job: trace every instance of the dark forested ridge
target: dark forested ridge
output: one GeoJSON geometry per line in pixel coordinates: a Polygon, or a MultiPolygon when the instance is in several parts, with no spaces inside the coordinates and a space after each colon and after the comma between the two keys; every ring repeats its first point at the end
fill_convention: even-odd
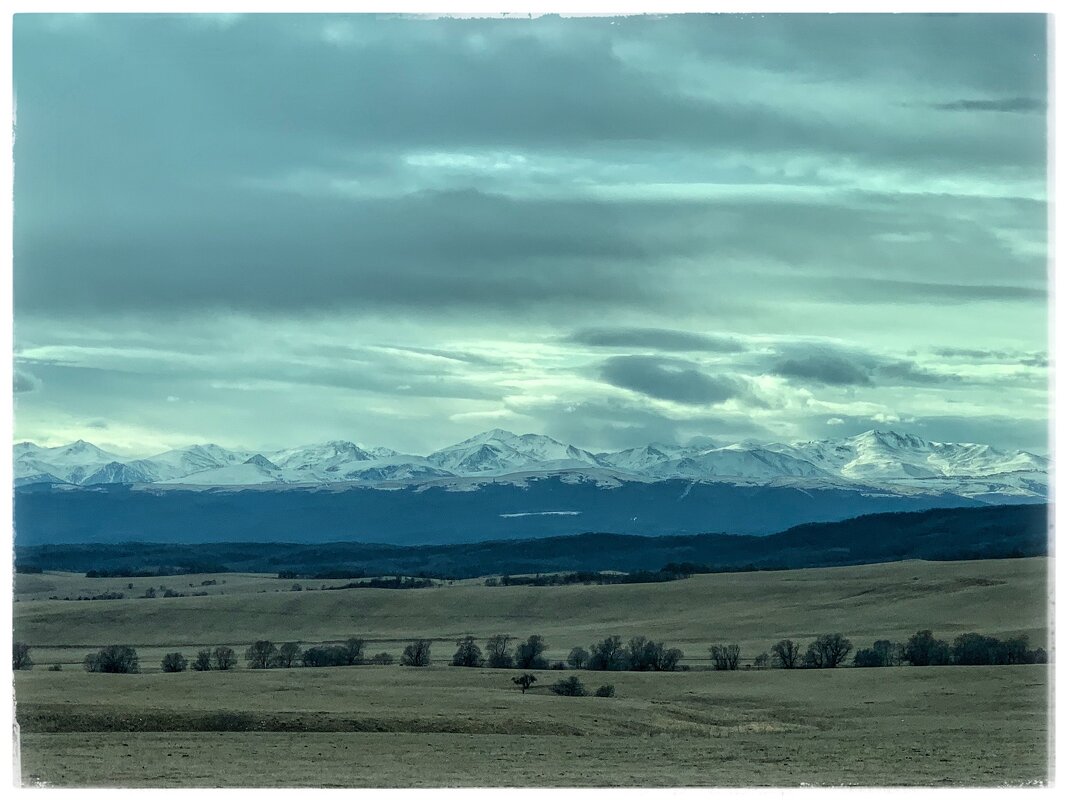
{"type": "Polygon", "coordinates": [[[592,532],[569,536],[422,546],[340,542],[319,544],[242,542],[191,545],[139,543],[16,546],[16,563],[19,570],[120,571],[198,571],[206,568],[271,573],[331,571],[338,575],[425,575],[460,578],[494,574],[592,570],[655,571],[669,564],[684,565],[688,571],[792,568],[872,563],[908,559],[953,560],[1047,555],[1048,548],[1048,506],[1028,504],[867,515],[835,523],[810,523],[768,536],[709,534],[652,537],[592,532]]]}
{"type": "Polygon", "coordinates": [[[427,545],[570,535],[593,531],[640,535],[681,535],[708,532],[767,535],[804,522],[841,520],[870,513],[987,505],[980,501],[947,493],[898,494],[864,487],[821,483],[739,484],[671,479],[656,481],[622,481],[612,484],[564,475],[544,475],[513,481],[461,482],[459,488],[436,484],[400,486],[388,489],[361,486],[333,487],[170,489],[105,485],[89,488],[67,488],[36,484],[17,488],[14,500],[16,543],[23,546],[51,543],[113,543],[129,541],[172,543],[269,542],[323,543],[345,541],[427,545]]]}

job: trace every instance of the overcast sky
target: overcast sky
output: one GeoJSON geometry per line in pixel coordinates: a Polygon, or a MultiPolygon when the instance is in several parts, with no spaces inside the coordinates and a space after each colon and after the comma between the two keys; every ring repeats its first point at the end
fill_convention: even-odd
{"type": "Polygon", "coordinates": [[[595,450],[706,437],[715,442],[841,437],[875,427],[1047,452],[1046,24],[1042,16],[725,16],[612,19],[428,20],[364,16],[19,16],[15,17],[15,437],[54,445],[81,438],[127,453],[146,454],[199,441],[261,449],[340,438],[423,453],[493,427],[552,435],[595,450]]]}

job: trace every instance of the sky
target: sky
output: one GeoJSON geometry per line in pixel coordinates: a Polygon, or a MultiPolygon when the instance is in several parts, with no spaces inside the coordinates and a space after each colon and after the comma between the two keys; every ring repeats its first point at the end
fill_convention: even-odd
{"type": "Polygon", "coordinates": [[[846,437],[872,428],[1048,453],[1047,22],[1040,15],[724,15],[612,18],[424,19],[376,15],[19,15],[14,21],[14,437],[52,446],[82,438],[121,453],[145,455],[198,442],[265,450],[338,438],[422,454],[490,428],[546,434],[597,451],[663,442],[789,441],[846,437]]]}

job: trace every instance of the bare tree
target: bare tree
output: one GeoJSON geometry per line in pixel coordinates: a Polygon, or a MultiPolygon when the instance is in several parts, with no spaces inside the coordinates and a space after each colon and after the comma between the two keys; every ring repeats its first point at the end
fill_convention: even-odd
{"type": "Polygon", "coordinates": [[[469,667],[482,667],[485,662],[482,653],[473,636],[468,635],[456,642],[458,649],[454,655],[451,662],[452,666],[469,667]]]}
{"type": "Polygon", "coordinates": [[[485,647],[486,663],[488,667],[495,668],[513,668],[514,662],[509,645],[513,638],[507,635],[501,634],[490,636],[486,642],[485,647]]]}
{"type": "Polygon", "coordinates": [[[349,637],[342,646],[344,657],[344,664],[349,665],[355,665],[362,664],[363,660],[363,652],[365,643],[364,639],[356,637],[349,637]]]}
{"type": "Polygon", "coordinates": [[[277,648],[272,641],[261,640],[253,643],[245,652],[245,658],[249,667],[253,669],[265,669],[270,667],[277,653],[277,648]]]}
{"type": "Polygon", "coordinates": [[[276,659],[278,666],[284,668],[290,668],[301,659],[302,650],[298,643],[294,642],[287,642],[279,647],[276,659]]]}
{"type": "Polygon", "coordinates": [[[165,655],[161,661],[161,671],[171,673],[185,671],[188,665],[188,660],[180,653],[176,652],[172,652],[165,655]]]}
{"type": "Polygon", "coordinates": [[[30,648],[27,644],[20,642],[13,642],[13,670],[28,670],[32,668],[33,662],[29,654],[30,648]]]}
{"type": "Polygon", "coordinates": [[[412,666],[416,667],[427,666],[430,664],[430,657],[431,641],[424,639],[413,641],[413,642],[404,648],[400,663],[403,666],[412,666]]]}
{"type": "Polygon", "coordinates": [[[765,669],[769,666],[770,658],[769,654],[766,652],[762,652],[753,660],[753,666],[758,669],[765,669]]]}
{"type": "Polygon", "coordinates": [[[841,664],[852,649],[852,642],[839,633],[821,635],[811,644],[806,652],[804,660],[804,666],[814,668],[834,668],[841,664]]]}
{"type": "Polygon", "coordinates": [[[537,681],[537,678],[534,674],[526,673],[512,678],[512,682],[520,686],[522,691],[524,694],[531,685],[537,681]]]}
{"type": "Polygon", "coordinates": [[[214,669],[219,670],[230,670],[236,667],[237,663],[237,657],[234,649],[227,646],[219,646],[214,649],[213,653],[214,669]]]}
{"type": "Polygon", "coordinates": [[[785,639],[780,641],[771,647],[771,651],[772,659],[777,663],[780,668],[787,669],[793,669],[801,666],[801,658],[800,645],[789,639],[785,639]]]}
{"type": "Polygon", "coordinates": [[[727,645],[714,645],[710,647],[709,652],[715,670],[737,670],[739,665],[740,655],[740,647],[736,644],[731,644],[727,645]]]}

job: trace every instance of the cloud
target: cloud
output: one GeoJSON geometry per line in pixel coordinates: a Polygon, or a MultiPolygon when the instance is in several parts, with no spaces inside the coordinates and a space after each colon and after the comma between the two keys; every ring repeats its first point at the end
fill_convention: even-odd
{"type": "Polygon", "coordinates": [[[1044,113],[1047,107],[1046,100],[1030,97],[1014,97],[999,99],[962,99],[945,103],[931,104],[929,107],[940,111],[961,112],[970,112],[974,111],[985,112],[1030,113],[1044,113]]]}
{"type": "Polygon", "coordinates": [[[788,378],[828,385],[841,386],[853,385],[860,386],[870,386],[872,382],[869,369],[838,353],[816,350],[811,353],[783,359],[771,367],[772,373],[788,378]]]}
{"type": "Polygon", "coordinates": [[[617,328],[590,328],[577,331],[566,337],[566,341],[593,347],[652,349],[667,351],[687,351],[694,352],[703,351],[729,353],[745,351],[746,347],[737,340],[732,338],[670,329],[615,327],[617,328]]]}
{"type": "Polygon", "coordinates": [[[616,356],[603,361],[600,370],[601,379],[612,385],[641,393],[650,397],[693,405],[718,404],[742,394],[744,386],[735,379],[708,375],[694,363],[679,359],[670,359],[648,356],[616,356]]]}
{"type": "Polygon", "coordinates": [[[13,391],[15,394],[30,393],[39,390],[41,386],[41,381],[34,375],[23,370],[15,369],[13,372],[13,391]]]}
{"type": "Polygon", "coordinates": [[[878,366],[874,372],[881,383],[890,384],[942,384],[962,381],[961,377],[957,375],[932,371],[921,367],[910,361],[896,361],[878,366]]]}

